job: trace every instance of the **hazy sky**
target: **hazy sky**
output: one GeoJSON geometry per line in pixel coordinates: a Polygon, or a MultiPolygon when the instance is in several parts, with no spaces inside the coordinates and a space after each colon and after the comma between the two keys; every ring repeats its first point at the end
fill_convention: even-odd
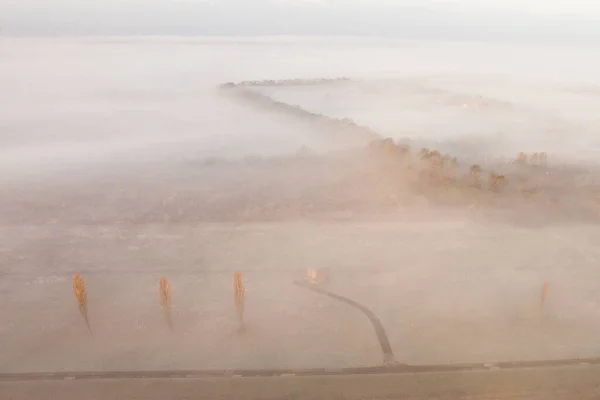
{"type": "Polygon", "coordinates": [[[247,35],[282,34],[319,35],[327,34],[348,35],[376,35],[406,37],[453,37],[462,38],[486,36],[554,36],[600,34],[600,1],[594,0],[0,0],[0,25],[5,35],[104,34],[247,35]]]}

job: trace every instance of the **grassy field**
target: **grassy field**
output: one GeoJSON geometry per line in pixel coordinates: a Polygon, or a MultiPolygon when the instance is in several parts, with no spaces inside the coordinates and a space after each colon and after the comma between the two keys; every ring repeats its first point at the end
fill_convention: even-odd
{"type": "Polygon", "coordinates": [[[406,160],[393,165],[353,153],[349,155],[279,158],[260,161],[178,167],[162,174],[125,174],[57,183],[54,188],[21,186],[4,193],[0,288],[2,299],[0,336],[1,370],[5,372],[75,370],[340,367],[378,365],[383,359],[371,326],[363,315],[346,305],[294,286],[293,280],[305,278],[307,268],[327,269],[327,289],[361,302],[378,315],[387,331],[398,361],[414,364],[550,359],[600,356],[596,338],[600,328],[597,289],[599,248],[593,239],[599,233],[592,208],[582,209],[581,204],[593,204],[580,193],[594,190],[588,185],[571,185],[566,171],[532,172],[530,179],[541,189],[525,197],[513,186],[498,194],[483,188],[426,186],[406,160]],[[233,297],[233,271],[241,271],[246,293],[246,333],[238,334],[233,297]],[[71,289],[71,275],[78,271],[87,284],[91,333],[87,332],[71,289]],[[158,280],[167,276],[172,290],[173,331],[166,326],[159,307],[158,280]],[[542,283],[550,284],[542,315],[537,311],[542,283]]]}

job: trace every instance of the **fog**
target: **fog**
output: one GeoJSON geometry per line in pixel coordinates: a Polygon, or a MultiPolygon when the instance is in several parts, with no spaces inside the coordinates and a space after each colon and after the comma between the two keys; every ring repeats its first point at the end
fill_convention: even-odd
{"type": "Polygon", "coordinates": [[[594,48],[514,44],[431,42],[362,38],[295,38],[93,37],[85,38],[0,38],[0,243],[0,372],[79,370],[342,367],[380,365],[383,356],[366,316],[349,306],[294,285],[311,268],[327,270],[323,287],[367,306],[382,320],[398,362],[417,364],[530,360],[599,356],[598,245],[597,163],[600,89],[600,58],[594,48]],[[442,185],[432,177],[416,153],[422,146],[458,157],[459,165],[442,185]],[[507,186],[499,191],[467,184],[472,163],[507,177],[507,186]],[[240,271],[246,292],[245,333],[238,332],[232,289],[233,271],[240,271]],[[70,279],[77,271],[87,283],[90,333],[79,315],[70,279]],[[159,305],[158,280],[167,276],[172,292],[172,331],[164,323],[159,305]],[[392,156],[372,144],[386,137],[411,147],[410,155],[392,156]],[[515,165],[517,153],[546,152],[548,166],[515,165]],[[542,283],[550,285],[542,313],[537,312],[542,283]]]}
{"type": "Polygon", "coordinates": [[[487,1],[457,0],[447,1],[425,0],[345,0],[256,0],[250,3],[242,0],[181,0],[177,1],[155,0],[148,1],[132,0],[83,0],[77,1],[3,0],[0,21],[1,34],[11,36],[114,35],[223,35],[227,36],[294,35],[333,35],[371,37],[393,37],[405,39],[491,41],[531,41],[551,44],[566,43],[577,45],[583,42],[595,44],[600,36],[598,26],[600,8],[591,0],[545,2],[538,0],[530,0],[526,2],[491,0],[487,1]]]}

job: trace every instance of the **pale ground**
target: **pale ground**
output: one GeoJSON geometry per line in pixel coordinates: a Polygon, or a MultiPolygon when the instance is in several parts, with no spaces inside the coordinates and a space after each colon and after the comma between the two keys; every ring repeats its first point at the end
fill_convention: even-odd
{"type": "MultiPolygon", "coordinates": [[[[382,200],[380,195],[389,183],[347,178],[347,168],[321,167],[314,159],[288,170],[279,160],[278,174],[267,168],[246,166],[222,175],[227,168],[212,170],[219,179],[206,181],[211,167],[198,167],[204,172],[174,179],[157,176],[125,185],[90,177],[85,185],[75,180],[49,191],[44,187],[14,187],[12,197],[4,196],[1,256],[0,365],[1,372],[80,370],[338,367],[378,365],[383,359],[368,319],[348,306],[293,285],[310,268],[328,268],[328,289],[363,303],[381,317],[398,361],[413,364],[545,359],[600,356],[597,337],[600,330],[598,247],[594,240],[600,231],[593,219],[575,218],[569,207],[548,202],[544,194],[521,200],[510,191],[500,194],[436,194],[428,189],[418,195],[382,200]],[[247,293],[246,310],[247,333],[238,334],[233,303],[232,272],[241,271],[247,293]],[[91,336],[78,313],[71,287],[71,275],[78,271],[88,284],[91,336]],[[172,288],[174,330],[169,332],[158,306],[158,279],[166,275],[172,288]],[[151,190],[146,184],[151,181],[171,183],[178,195],[169,208],[158,200],[172,188],[151,190]],[[239,186],[241,171],[257,183],[259,174],[271,174],[249,194],[239,186]],[[195,176],[203,190],[214,189],[215,202],[203,202],[189,183],[195,176]],[[549,293],[541,318],[538,314],[540,286],[549,281],[549,293]],[[457,196],[449,207],[426,200],[457,196]],[[288,199],[274,204],[255,200],[279,196],[288,199]],[[240,215],[240,204],[257,209],[240,215]],[[338,184],[336,191],[325,185],[328,179],[338,184]],[[522,204],[505,211],[506,204],[522,204]]],[[[394,187],[395,193],[406,193],[406,186],[394,187]]]]}

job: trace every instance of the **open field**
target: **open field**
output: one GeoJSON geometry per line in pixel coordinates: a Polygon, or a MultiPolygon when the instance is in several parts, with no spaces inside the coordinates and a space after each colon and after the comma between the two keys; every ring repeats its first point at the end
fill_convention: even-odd
{"type": "MultiPolygon", "coordinates": [[[[218,65],[211,54],[221,45],[199,41],[151,44],[126,40],[119,44],[88,42],[96,52],[83,58],[76,42],[13,42],[14,61],[3,62],[0,80],[15,93],[9,98],[0,94],[1,162],[0,182],[0,372],[310,368],[378,366],[383,354],[366,317],[355,309],[292,284],[313,268],[326,270],[324,288],[362,303],[378,316],[386,330],[397,361],[414,365],[600,357],[599,260],[599,171],[594,159],[597,122],[589,114],[596,99],[592,85],[550,84],[512,86],[492,79],[440,79],[414,74],[407,78],[337,80],[330,86],[327,79],[290,81],[291,77],[320,76],[325,67],[331,76],[358,75],[382,77],[395,65],[404,76],[408,67],[386,49],[335,50],[338,60],[299,67],[303,57],[282,44],[268,44],[266,53],[279,51],[267,70],[260,61],[243,63],[257,49],[224,45],[218,65]],[[245,333],[238,332],[232,285],[233,272],[240,271],[246,292],[245,333]],[[79,314],[71,286],[72,275],[78,272],[86,284],[91,335],[79,314]],[[172,330],[165,324],[159,303],[158,281],[167,276],[172,296],[172,330]],[[517,152],[548,152],[547,166],[514,162],[517,152]],[[358,62],[366,56],[386,56],[386,68],[358,62]],[[138,59],[152,61],[158,72],[133,67],[138,59]],[[548,294],[539,313],[540,290],[548,282],[548,294]],[[490,185],[490,172],[505,177],[498,186],[490,185]],[[80,75],[59,72],[76,64],[80,75]],[[60,60],[48,67],[30,60],[60,60]],[[562,112],[574,97],[579,107],[562,112]],[[220,83],[246,81],[223,88],[220,83]],[[29,81],[28,91],[16,83],[29,81]],[[473,175],[474,163],[482,170],[473,175]]],[[[48,390],[78,396],[80,382],[0,383],[0,389],[17,397],[48,390]]],[[[529,371],[516,392],[528,394],[537,381],[560,385],[553,370],[538,381],[529,371]]],[[[162,396],[167,381],[132,382],[136,389],[162,396]]],[[[123,389],[122,381],[91,382],[99,396],[123,389]]],[[[327,390],[348,395],[355,378],[337,377],[327,390]]],[[[199,385],[214,395],[212,383],[187,381],[179,389],[181,398],[199,385]]],[[[429,375],[420,379],[446,379],[459,385],[468,384],[460,379],[429,375]]],[[[378,388],[385,392],[387,377],[377,376],[378,388]]],[[[505,389],[513,377],[509,372],[498,385],[505,389]]],[[[495,398],[489,392],[473,389],[484,398],[495,398]]],[[[332,50],[315,46],[322,57],[332,50]]],[[[282,389],[285,395],[295,391],[293,385],[282,389]]]]}
{"type": "Polygon", "coordinates": [[[305,277],[307,267],[327,269],[327,289],[361,302],[378,315],[387,331],[398,361],[413,364],[549,359],[599,356],[596,337],[600,329],[597,306],[598,249],[592,238],[599,233],[592,208],[585,210],[584,196],[572,195],[577,190],[594,190],[588,186],[568,186],[573,171],[510,165],[540,184],[537,192],[525,195],[512,185],[497,193],[483,187],[437,185],[406,165],[421,161],[399,160],[366,149],[328,156],[305,156],[185,166],[186,170],[144,175],[146,180],[125,173],[103,180],[66,184],[41,193],[34,188],[19,191],[3,206],[1,291],[4,301],[1,316],[2,370],[10,372],[68,370],[343,367],[380,364],[382,357],[372,329],[363,315],[345,305],[293,286],[293,280],[305,277]],[[241,271],[247,293],[246,310],[247,334],[237,333],[231,286],[233,271],[241,271]],[[76,311],[70,279],[78,271],[87,282],[91,336],[76,311]],[[170,332],[162,319],[158,301],[158,278],[167,276],[172,289],[174,330],[170,332]],[[540,287],[547,280],[550,289],[542,315],[538,314],[540,287]],[[243,186],[248,182],[262,181],[269,185],[243,186]]]}

